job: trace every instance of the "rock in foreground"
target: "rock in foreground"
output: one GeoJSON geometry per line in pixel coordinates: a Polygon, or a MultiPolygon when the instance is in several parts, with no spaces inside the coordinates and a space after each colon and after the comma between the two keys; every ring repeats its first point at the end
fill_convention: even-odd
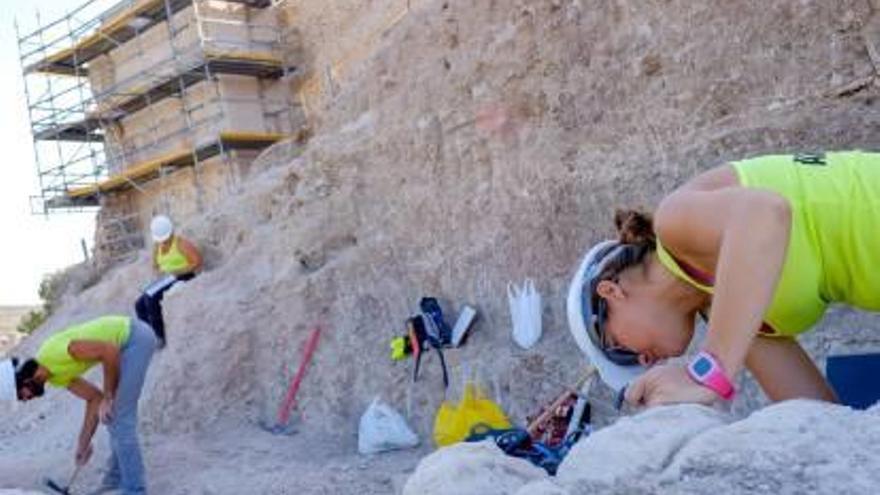
{"type": "Polygon", "coordinates": [[[739,493],[793,494],[800,493],[874,493],[880,484],[880,406],[866,411],[855,411],[846,407],[808,401],[789,401],[763,409],[740,421],[728,422],[723,415],[707,407],[688,405],[658,408],[621,420],[578,444],[562,465],[556,479],[523,467],[520,460],[508,458],[490,444],[461,445],[439,451],[425,458],[405,486],[404,494],[466,494],[470,493],[568,495],[599,493],[652,493],[656,492],[721,495],[739,493]]]}

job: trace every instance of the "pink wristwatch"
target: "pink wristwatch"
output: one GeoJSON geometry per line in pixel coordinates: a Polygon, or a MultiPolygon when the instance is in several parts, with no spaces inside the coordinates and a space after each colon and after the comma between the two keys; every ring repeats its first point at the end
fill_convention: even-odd
{"type": "Polygon", "coordinates": [[[732,400],[735,394],[735,390],[733,385],[727,376],[718,360],[710,353],[706,351],[701,351],[693,358],[687,367],[688,375],[698,383],[712,390],[725,400],[732,400]]]}

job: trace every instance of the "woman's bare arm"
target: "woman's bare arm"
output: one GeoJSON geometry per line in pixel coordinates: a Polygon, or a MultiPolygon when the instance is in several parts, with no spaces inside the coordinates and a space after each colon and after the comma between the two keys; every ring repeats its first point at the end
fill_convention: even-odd
{"type": "Polygon", "coordinates": [[[775,402],[797,398],[805,398],[837,402],[836,395],[815,364],[794,338],[778,338],[757,336],[750,347],[746,359],[746,365],[769,399],[775,402]]]}
{"type": "Polygon", "coordinates": [[[120,364],[120,354],[119,347],[111,343],[101,341],[83,340],[74,340],[68,346],[68,351],[71,357],[83,361],[101,361],[104,373],[103,380],[103,396],[112,400],[115,396],[119,380],[120,364]]]}
{"type": "Polygon", "coordinates": [[[97,428],[99,420],[99,416],[98,412],[103,396],[99,389],[84,379],[76,378],[67,387],[69,391],[86,402],[84,417],[78,440],[76,460],[81,465],[88,461],[88,457],[91,451],[90,447],[92,439],[97,428]]]}
{"type": "Polygon", "coordinates": [[[747,353],[772,299],[784,262],[788,243],[791,220],[790,208],[786,199],[770,191],[737,187],[727,187],[709,191],[692,188],[681,188],[662,202],[655,215],[655,228],[664,245],[683,260],[715,274],[715,291],[709,319],[709,330],[705,348],[718,358],[729,376],[735,376],[743,366],[747,353]]]}
{"type": "Polygon", "coordinates": [[[190,242],[182,238],[178,238],[178,245],[181,251],[187,259],[191,268],[186,271],[191,272],[197,272],[201,269],[203,262],[202,257],[198,249],[190,242]]]}

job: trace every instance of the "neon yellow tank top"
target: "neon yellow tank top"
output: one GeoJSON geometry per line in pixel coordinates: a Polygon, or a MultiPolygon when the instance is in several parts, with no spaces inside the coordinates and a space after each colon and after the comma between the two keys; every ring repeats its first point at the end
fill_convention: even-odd
{"type": "MultiPolygon", "coordinates": [[[[863,152],[831,152],[817,155],[770,155],[732,163],[742,186],[774,191],[787,198],[791,206],[792,220],[789,243],[781,275],[770,306],[766,312],[764,333],[780,336],[793,336],[810,329],[822,316],[829,303],[839,302],[870,311],[880,311],[880,276],[876,275],[880,266],[880,154],[863,152]]],[[[665,248],[658,242],[658,258],[672,273],[698,288],[711,293],[712,288],[698,282],[684,271],[665,248]]]]}
{"type": "Polygon", "coordinates": [[[40,347],[35,358],[38,363],[48,369],[51,375],[47,381],[52,385],[58,387],[66,387],[76,378],[82,375],[97,363],[97,361],[82,361],[74,359],[67,350],[72,341],[81,340],[99,341],[112,343],[120,347],[127,342],[130,334],[130,318],[123,316],[105,316],[69,328],[55,334],[47,339],[40,347]]]}
{"type": "Polygon", "coordinates": [[[184,253],[179,249],[178,242],[178,237],[174,235],[169,251],[163,254],[161,246],[156,246],[156,262],[160,269],[164,273],[176,273],[190,268],[190,264],[184,253]]]}

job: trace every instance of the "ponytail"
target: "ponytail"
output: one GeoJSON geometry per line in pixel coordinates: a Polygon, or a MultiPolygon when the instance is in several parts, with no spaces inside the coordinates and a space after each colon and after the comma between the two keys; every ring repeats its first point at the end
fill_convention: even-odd
{"type": "Polygon", "coordinates": [[[623,270],[643,263],[649,253],[656,250],[656,239],[650,214],[635,210],[625,210],[619,209],[615,211],[614,220],[618,233],[618,239],[622,248],[617,255],[606,263],[604,268],[597,278],[596,282],[617,277],[623,270]]]}
{"type": "Polygon", "coordinates": [[[656,237],[653,229],[653,225],[651,215],[642,211],[618,209],[614,215],[614,221],[618,234],[618,240],[623,244],[629,244],[647,248],[653,251],[656,247],[656,237]]]}

